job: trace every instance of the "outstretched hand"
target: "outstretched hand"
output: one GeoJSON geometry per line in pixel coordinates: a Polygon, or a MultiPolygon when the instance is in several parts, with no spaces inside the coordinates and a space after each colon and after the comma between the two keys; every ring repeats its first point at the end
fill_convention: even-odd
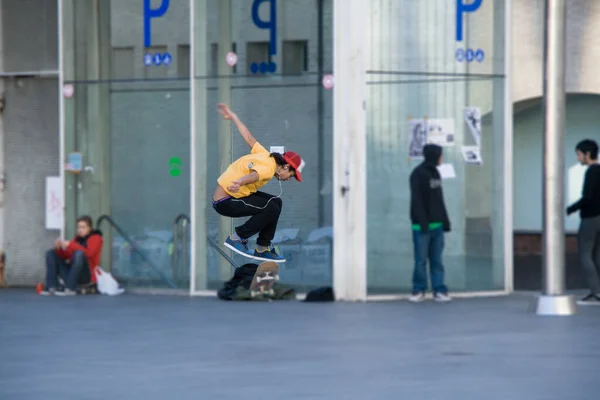
{"type": "Polygon", "coordinates": [[[220,103],[218,104],[217,105],[217,111],[222,115],[225,120],[232,120],[235,116],[235,115],[226,104],[220,103]]]}

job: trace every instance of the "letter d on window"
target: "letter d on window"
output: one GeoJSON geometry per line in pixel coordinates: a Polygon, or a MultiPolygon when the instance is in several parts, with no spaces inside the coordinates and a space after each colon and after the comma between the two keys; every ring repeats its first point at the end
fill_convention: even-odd
{"type": "Polygon", "coordinates": [[[151,8],[151,0],[144,0],[143,3],[144,30],[144,45],[146,48],[151,47],[151,19],[156,18],[162,17],[167,11],[169,7],[170,0],[161,0],[161,3],[159,7],[155,9],[151,8]]]}
{"type": "Polygon", "coordinates": [[[463,13],[470,13],[476,11],[481,5],[483,0],[456,0],[456,41],[460,43],[463,39],[463,13]],[[473,1],[468,4],[463,3],[463,1],[473,1]]]}
{"type": "Polygon", "coordinates": [[[260,29],[268,29],[270,32],[270,54],[275,56],[277,45],[276,26],[277,22],[276,13],[276,0],[254,0],[252,6],[252,19],[254,24],[260,29]],[[269,21],[264,21],[260,19],[259,14],[259,6],[264,2],[270,2],[270,17],[269,21]]]}

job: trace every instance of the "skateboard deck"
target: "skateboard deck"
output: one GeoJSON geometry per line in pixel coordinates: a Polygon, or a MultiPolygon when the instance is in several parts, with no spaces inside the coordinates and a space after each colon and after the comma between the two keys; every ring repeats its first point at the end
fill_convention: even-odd
{"type": "Polygon", "coordinates": [[[274,283],[279,280],[279,268],[278,264],[272,261],[271,261],[261,263],[258,267],[250,285],[250,289],[252,297],[262,294],[267,294],[274,295],[273,287],[274,283]]]}

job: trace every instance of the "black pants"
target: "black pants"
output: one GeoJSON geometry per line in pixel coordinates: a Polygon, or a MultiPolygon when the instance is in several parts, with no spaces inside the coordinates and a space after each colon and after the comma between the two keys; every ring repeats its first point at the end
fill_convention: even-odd
{"type": "Polygon", "coordinates": [[[235,228],[237,235],[243,239],[247,239],[258,233],[257,245],[262,246],[270,246],[271,242],[274,237],[282,207],[282,199],[260,191],[246,197],[238,199],[230,198],[217,202],[213,202],[213,207],[219,215],[235,218],[252,216],[244,224],[235,228]]]}
{"type": "Polygon", "coordinates": [[[578,235],[578,253],[581,266],[583,270],[585,279],[590,291],[596,294],[600,294],[600,281],[599,277],[600,271],[600,216],[581,219],[578,235]]]}

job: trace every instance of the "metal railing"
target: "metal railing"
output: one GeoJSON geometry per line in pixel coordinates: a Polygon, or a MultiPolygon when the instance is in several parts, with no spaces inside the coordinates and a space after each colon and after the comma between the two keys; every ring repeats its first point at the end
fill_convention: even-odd
{"type": "Polygon", "coordinates": [[[172,288],[177,288],[174,282],[155,264],[149,259],[133,238],[124,231],[110,216],[106,215],[102,215],[97,219],[96,226],[99,230],[101,225],[105,220],[110,224],[112,228],[116,230],[121,237],[130,245],[132,250],[137,254],[172,288]]]}
{"type": "Polygon", "coordinates": [[[188,245],[187,232],[187,227],[190,222],[190,218],[184,214],[179,214],[175,219],[172,228],[173,241],[172,262],[172,268],[173,278],[176,282],[181,275],[185,275],[186,269],[188,262],[187,249],[188,245]],[[181,267],[179,263],[179,257],[180,241],[181,243],[181,267]],[[181,234],[181,240],[180,237],[180,232],[181,234]]]}
{"type": "MultiPolygon", "coordinates": [[[[173,279],[178,280],[180,270],[185,272],[188,264],[188,250],[187,227],[191,222],[190,217],[185,214],[179,214],[175,219],[173,225],[173,252],[172,261],[173,279]],[[181,266],[179,260],[179,249],[181,246],[181,266]]],[[[212,247],[226,260],[230,263],[233,268],[239,268],[238,264],[223,250],[215,240],[207,236],[207,242],[212,247]]]]}

